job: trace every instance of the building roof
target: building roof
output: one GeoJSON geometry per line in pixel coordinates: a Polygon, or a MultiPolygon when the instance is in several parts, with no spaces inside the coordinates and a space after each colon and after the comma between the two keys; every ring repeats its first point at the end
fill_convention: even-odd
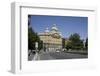
{"type": "Polygon", "coordinates": [[[52,25],[50,32],[48,28],[48,26],[43,33],[39,33],[37,34],[41,36],[45,35],[46,36],[51,35],[55,35],[60,36],[61,38],[62,35],[60,31],[58,29],[56,25],[57,24],[53,24],[53,27],[52,25]],[[58,34],[59,35],[57,35],[57,34],[58,34]]]}

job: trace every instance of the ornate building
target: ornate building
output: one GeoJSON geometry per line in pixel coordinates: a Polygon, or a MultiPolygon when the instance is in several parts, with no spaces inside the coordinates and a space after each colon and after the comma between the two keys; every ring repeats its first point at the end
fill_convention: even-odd
{"type": "Polygon", "coordinates": [[[57,24],[53,24],[53,27],[49,30],[50,29],[46,28],[45,32],[41,33],[38,34],[40,38],[43,42],[43,47],[47,49],[46,50],[52,51],[53,50],[54,51],[62,49],[62,42],[61,31],[60,33],[56,25],[57,24]]]}

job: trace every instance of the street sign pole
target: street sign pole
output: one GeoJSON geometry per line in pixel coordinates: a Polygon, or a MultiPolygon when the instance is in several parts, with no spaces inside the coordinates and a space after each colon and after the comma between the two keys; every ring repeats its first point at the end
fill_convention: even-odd
{"type": "Polygon", "coordinates": [[[38,52],[38,42],[35,43],[36,52],[38,52]]]}

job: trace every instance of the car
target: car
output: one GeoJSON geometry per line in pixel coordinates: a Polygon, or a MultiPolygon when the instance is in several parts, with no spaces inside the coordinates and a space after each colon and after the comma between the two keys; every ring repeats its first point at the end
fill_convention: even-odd
{"type": "Polygon", "coordinates": [[[62,51],[65,51],[67,49],[63,48],[62,51]]]}
{"type": "Polygon", "coordinates": [[[60,52],[60,50],[56,50],[56,52],[60,52]]]}

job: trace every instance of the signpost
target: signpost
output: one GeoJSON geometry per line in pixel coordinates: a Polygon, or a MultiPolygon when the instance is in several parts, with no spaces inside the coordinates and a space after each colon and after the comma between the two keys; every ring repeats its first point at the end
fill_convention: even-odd
{"type": "Polygon", "coordinates": [[[38,42],[36,42],[35,45],[36,48],[38,48],[38,42]]]}
{"type": "Polygon", "coordinates": [[[39,60],[38,48],[38,42],[35,42],[36,53],[34,57],[34,60],[39,60]]]}
{"type": "Polygon", "coordinates": [[[38,42],[35,42],[36,53],[38,50],[38,42]]]}

